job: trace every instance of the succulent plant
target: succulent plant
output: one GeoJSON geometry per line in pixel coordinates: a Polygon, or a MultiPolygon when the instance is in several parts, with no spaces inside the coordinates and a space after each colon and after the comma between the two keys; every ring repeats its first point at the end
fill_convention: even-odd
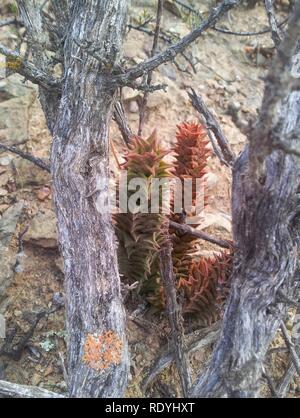
{"type": "MultiPolygon", "coordinates": [[[[193,180],[192,203],[195,207],[197,198],[196,185],[196,179],[200,179],[203,184],[202,192],[204,190],[203,202],[205,207],[208,202],[209,193],[205,185],[205,177],[207,170],[207,161],[210,155],[206,130],[201,124],[193,123],[183,123],[177,126],[176,141],[174,149],[175,154],[174,175],[182,181],[189,179],[193,180]]],[[[189,277],[189,272],[190,266],[199,248],[199,241],[189,235],[180,233],[176,230],[172,231],[173,245],[173,262],[175,275],[177,280],[189,277]]],[[[173,212],[171,219],[179,223],[183,222],[183,217],[173,212]]],[[[183,201],[183,211],[186,217],[189,217],[190,213],[184,206],[183,201]]]]}
{"type": "MultiPolygon", "coordinates": [[[[176,288],[182,297],[183,315],[195,315],[204,324],[208,324],[220,317],[230,284],[229,280],[231,273],[233,256],[231,252],[225,251],[219,255],[209,258],[199,257],[199,251],[200,241],[187,234],[182,234],[175,230],[170,229],[170,235],[172,239],[173,251],[172,255],[176,288]]],[[[148,139],[134,137],[125,155],[125,161],[121,169],[127,171],[127,183],[136,178],[143,178],[145,182],[143,190],[148,209],[150,208],[150,195],[151,181],[155,178],[161,179],[165,178],[176,177],[182,181],[186,179],[202,179],[205,185],[205,175],[207,171],[207,161],[210,153],[206,131],[202,125],[194,123],[184,123],[177,126],[176,142],[174,149],[174,164],[169,164],[164,159],[169,151],[163,149],[160,145],[155,131],[148,139]]],[[[161,283],[158,262],[158,256],[159,250],[164,241],[163,226],[167,215],[163,213],[129,213],[120,213],[115,215],[115,221],[116,231],[119,243],[118,254],[120,271],[127,280],[139,283],[138,290],[156,309],[162,309],[165,303],[164,291],[161,283]]],[[[171,212],[169,216],[174,221],[182,223],[190,214],[182,201],[183,213],[174,213],[174,200],[170,201],[171,212]]],[[[207,204],[209,195],[208,190],[204,186],[204,208],[207,204]]],[[[192,194],[192,205],[195,207],[197,196],[195,187],[192,194]]],[[[159,204],[160,210],[164,202],[161,194],[159,194],[159,204]]],[[[128,200],[135,193],[128,190],[127,194],[128,200]]]]}
{"type": "MultiPolygon", "coordinates": [[[[119,242],[118,253],[120,272],[131,282],[139,282],[139,290],[147,293],[154,290],[158,285],[159,279],[157,256],[162,238],[162,225],[165,215],[161,213],[129,213],[120,213],[115,215],[115,225],[117,237],[119,242]]],[[[147,205],[150,212],[150,198],[149,191],[151,187],[151,182],[153,178],[167,178],[171,176],[171,165],[165,162],[164,158],[168,151],[164,150],[160,145],[155,130],[148,139],[143,139],[138,136],[132,139],[129,150],[125,153],[125,160],[122,169],[127,171],[127,186],[133,178],[145,179],[145,189],[141,191],[147,201],[147,205]]],[[[128,192],[128,200],[135,193],[129,190],[128,192]]],[[[161,197],[160,204],[162,204],[161,197]]]]}
{"type": "Polygon", "coordinates": [[[233,257],[232,252],[224,251],[219,255],[209,258],[202,257],[197,261],[193,262],[190,268],[190,273],[188,279],[181,278],[178,283],[177,289],[183,293],[183,314],[197,315],[203,324],[208,325],[221,317],[222,313],[222,309],[228,294],[230,286],[230,278],[232,269],[233,257]]]}

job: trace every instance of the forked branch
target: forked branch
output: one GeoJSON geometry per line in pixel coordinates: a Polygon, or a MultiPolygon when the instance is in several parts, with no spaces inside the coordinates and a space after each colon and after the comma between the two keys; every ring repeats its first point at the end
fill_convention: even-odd
{"type": "Polygon", "coordinates": [[[200,114],[204,119],[208,134],[212,144],[214,151],[221,161],[223,163],[229,166],[232,166],[236,158],[233,152],[230,147],[229,143],[224,134],[218,122],[212,113],[207,107],[201,96],[197,95],[194,89],[192,87],[190,92],[188,92],[189,97],[191,100],[193,106],[200,114]]]}
{"type": "Polygon", "coordinates": [[[211,9],[210,13],[207,19],[200,24],[197,28],[193,30],[187,35],[174,44],[172,45],[162,52],[157,54],[145,61],[129,69],[123,73],[117,75],[112,78],[111,82],[121,86],[125,86],[128,85],[138,78],[151,71],[152,71],[159,66],[174,59],[176,55],[181,53],[191,44],[195,41],[208,29],[214,26],[215,23],[227,12],[237,5],[241,1],[237,0],[224,0],[221,4],[216,7],[211,9]]]}

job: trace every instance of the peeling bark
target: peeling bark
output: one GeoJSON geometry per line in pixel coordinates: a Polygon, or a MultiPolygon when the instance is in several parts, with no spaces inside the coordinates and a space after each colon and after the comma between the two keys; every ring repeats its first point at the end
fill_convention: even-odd
{"type": "Polygon", "coordinates": [[[61,102],[53,132],[53,143],[51,157],[54,193],[60,241],[65,267],[65,279],[69,359],[68,365],[69,379],[69,392],[72,397],[92,396],[97,397],[115,397],[122,396],[127,385],[128,355],[124,319],[114,235],[110,215],[99,213],[96,207],[96,201],[100,194],[103,199],[108,198],[109,158],[108,124],[110,120],[115,92],[108,89],[106,81],[118,60],[123,39],[127,2],[123,0],[106,1],[92,0],[86,6],[84,2],[73,2],[70,27],[65,44],[65,57],[66,79],[63,89],[61,102]],[[107,369],[95,370],[82,360],[84,345],[89,334],[100,336],[111,330],[117,334],[123,345],[120,363],[116,365],[111,364],[107,369]],[[102,64],[80,47],[87,39],[99,48],[99,53],[103,58],[102,64]],[[97,190],[97,179],[101,179],[101,190],[97,190]]]}
{"type": "MultiPolygon", "coordinates": [[[[192,396],[203,397],[257,397],[259,393],[263,361],[268,347],[280,325],[280,320],[285,317],[288,306],[276,300],[276,294],[279,289],[293,300],[299,286],[297,275],[299,271],[300,239],[300,211],[299,198],[300,158],[282,151],[273,151],[269,146],[270,152],[263,163],[264,178],[257,179],[251,168],[248,145],[243,152],[234,165],[233,182],[232,211],[234,242],[237,249],[232,280],[232,287],[225,315],[220,338],[215,348],[212,359],[206,372],[196,380],[192,392],[192,396]]],[[[294,141],[289,137],[292,132],[299,137],[300,127],[300,92],[291,92],[279,108],[280,124],[276,126],[277,134],[289,144],[294,141]]],[[[292,73],[293,77],[300,77],[300,50],[298,41],[298,48],[293,60],[292,73]]],[[[260,153],[259,143],[256,148],[252,148],[252,152],[260,153]]],[[[273,114],[274,120],[278,121],[278,115],[273,114]]]]}
{"type": "MultiPolygon", "coordinates": [[[[67,1],[60,2],[66,13],[60,13],[59,2],[51,1],[51,7],[56,19],[57,28],[64,31],[59,41],[63,62],[64,75],[60,93],[51,92],[40,86],[40,98],[53,139],[51,158],[54,198],[58,222],[59,239],[65,267],[66,316],[68,339],[68,357],[69,397],[122,397],[126,388],[129,364],[127,343],[125,333],[125,316],[122,301],[113,227],[109,214],[99,213],[96,204],[98,198],[108,199],[109,163],[109,152],[108,129],[115,97],[115,89],[110,87],[109,80],[121,57],[128,2],[124,0],[67,1]],[[89,360],[93,347],[88,346],[91,341],[99,341],[106,356],[104,361],[94,362],[89,360]],[[113,347],[108,345],[112,335],[117,346],[113,347]],[[68,22],[58,21],[67,18],[68,22]],[[96,49],[98,58],[94,57],[96,49]],[[100,189],[96,186],[99,180],[100,189]]],[[[44,1],[37,0],[19,1],[20,12],[28,31],[33,63],[46,73],[49,59],[45,51],[45,45],[51,43],[44,32],[40,8],[44,1]]]]}

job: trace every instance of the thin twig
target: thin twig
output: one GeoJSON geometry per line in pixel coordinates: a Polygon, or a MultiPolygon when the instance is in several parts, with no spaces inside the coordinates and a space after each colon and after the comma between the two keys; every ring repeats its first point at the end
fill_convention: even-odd
{"type": "Polygon", "coordinates": [[[292,361],[293,361],[295,368],[299,376],[300,376],[300,360],[295,349],[295,345],[293,343],[290,339],[287,329],[283,321],[281,321],[281,325],[280,326],[284,340],[290,352],[292,361]]]}
{"type": "MultiPolygon", "coordinates": [[[[295,365],[291,354],[290,354],[287,368],[285,372],[277,386],[278,397],[280,398],[284,398],[285,397],[289,387],[292,380],[296,374],[297,373],[295,365]]],[[[295,346],[295,349],[298,355],[300,355],[300,333],[291,338],[295,346]]],[[[295,321],[298,317],[299,319],[300,310],[300,306],[298,303],[297,312],[296,310],[295,321]]],[[[299,326],[298,322],[294,321],[293,328],[294,331],[295,326],[299,326]]],[[[293,331],[292,334],[293,336],[293,331]]]]}
{"type": "MultiPolygon", "coordinates": [[[[207,129],[213,132],[219,147],[219,149],[223,157],[221,161],[226,163],[228,166],[232,166],[235,160],[235,156],[233,152],[230,147],[229,143],[224,134],[219,124],[214,116],[210,110],[208,109],[201,96],[197,95],[194,89],[191,88],[191,92],[188,92],[189,97],[191,100],[193,106],[204,118],[207,129]]],[[[215,144],[213,141],[213,147],[215,144]]],[[[219,156],[220,153],[216,154],[219,156]]]]}
{"type": "MultiPolygon", "coordinates": [[[[142,27],[129,24],[128,27],[146,34],[150,36],[154,36],[155,32],[147,28],[142,27]]],[[[172,45],[172,38],[166,32],[165,34],[161,28],[161,30],[159,35],[159,39],[163,40],[165,42],[170,45],[172,45]]],[[[185,59],[192,68],[194,73],[196,73],[196,69],[194,64],[191,58],[184,52],[183,51],[180,55],[185,59]]],[[[186,70],[183,70],[176,61],[174,58],[173,62],[177,69],[182,72],[186,72],[186,73],[190,74],[190,72],[186,70]]]]}
{"type": "Polygon", "coordinates": [[[199,38],[206,30],[210,28],[227,12],[238,4],[239,4],[240,0],[224,0],[221,4],[216,7],[212,8],[207,19],[202,22],[199,26],[181,39],[160,53],[159,53],[135,66],[130,68],[124,72],[112,77],[111,82],[120,86],[125,86],[138,78],[160,66],[160,65],[173,60],[176,56],[184,51],[188,46],[199,38]]]}
{"type": "MultiPolygon", "coordinates": [[[[150,57],[152,57],[156,54],[157,50],[161,23],[163,11],[164,0],[158,0],[157,6],[156,23],[153,40],[152,51],[151,49],[150,57]]],[[[141,136],[142,132],[143,125],[145,118],[145,113],[149,92],[145,91],[140,105],[139,120],[138,135],[141,136]]],[[[153,71],[149,71],[147,75],[147,79],[146,83],[149,87],[150,86],[152,81],[152,75],[153,71]]]]}
{"type": "Polygon", "coordinates": [[[133,89],[145,92],[152,93],[159,90],[163,90],[166,91],[167,85],[168,84],[157,84],[149,85],[146,83],[139,83],[135,82],[131,81],[133,82],[129,82],[125,85],[133,89]]]}
{"type": "Polygon", "coordinates": [[[281,37],[279,31],[279,29],[275,15],[273,4],[272,0],[264,0],[264,4],[270,27],[271,35],[273,41],[276,48],[277,50],[279,46],[281,42],[281,37]]]}
{"type": "Polygon", "coordinates": [[[50,173],[50,164],[46,162],[42,159],[34,156],[30,154],[24,152],[18,149],[17,147],[13,146],[7,146],[3,144],[0,143],[0,149],[13,153],[31,162],[39,167],[44,170],[50,173]]]}
{"type": "MultiPolygon", "coordinates": [[[[220,323],[218,322],[208,328],[206,328],[193,332],[192,334],[186,335],[186,341],[188,341],[186,351],[186,356],[188,354],[204,348],[216,341],[219,335],[220,329],[220,323]]],[[[163,354],[159,354],[158,358],[155,360],[149,368],[149,370],[141,385],[144,392],[149,385],[155,378],[161,372],[173,362],[175,358],[175,354],[174,349],[169,350],[169,347],[165,347],[161,350],[163,354]]]]}
{"type": "MultiPolygon", "coordinates": [[[[261,30],[262,31],[246,32],[237,32],[220,28],[218,27],[212,27],[213,30],[227,35],[242,36],[240,37],[254,36],[263,35],[271,32],[271,29],[261,30]]],[[[186,4],[179,0],[173,0],[181,6],[186,9],[191,13],[192,13],[198,17],[201,17],[201,13],[197,11],[189,5],[186,4]]],[[[276,26],[279,28],[285,24],[288,20],[288,17],[281,22],[276,26]]]]}
{"type": "Polygon", "coordinates": [[[22,75],[27,79],[49,91],[55,92],[61,90],[61,80],[53,78],[52,76],[46,73],[40,68],[37,67],[30,62],[25,59],[16,51],[10,49],[1,44],[0,45],[0,53],[7,57],[7,65],[9,69],[22,75]]]}
{"type": "MultiPolygon", "coordinates": [[[[222,33],[228,35],[232,35],[241,37],[258,36],[270,33],[270,29],[263,30],[254,32],[237,32],[225,29],[223,29],[219,27],[213,27],[212,29],[217,32],[222,33]]],[[[278,23],[278,28],[280,28],[285,25],[288,21],[288,17],[278,23]]]]}
{"type": "Polygon", "coordinates": [[[119,101],[117,101],[114,106],[114,109],[113,118],[117,124],[120,131],[123,139],[126,145],[128,146],[133,136],[133,134],[129,125],[127,121],[124,109],[122,103],[119,101]]]}
{"type": "Polygon", "coordinates": [[[167,218],[164,225],[165,229],[165,239],[159,252],[159,261],[160,273],[165,293],[166,305],[166,310],[170,324],[175,354],[175,360],[182,387],[183,396],[187,398],[191,382],[191,378],[190,369],[185,351],[184,342],[183,320],[180,307],[178,303],[177,298],[173,269],[172,254],[172,246],[169,234],[169,222],[167,218]]]}
{"type": "Polygon", "coordinates": [[[223,240],[215,237],[210,236],[210,235],[203,232],[195,229],[186,224],[180,224],[173,221],[169,222],[171,228],[175,229],[180,232],[184,234],[188,234],[196,238],[200,238],[201,239],[217,245],[223,248],[232,249],[232,245],[230,241],[223,240]]]}
{"type": "Polygon", "coordinates": [[[60,305],[56,305],[48,309],[43,310],[36,314],[31,326],[29,330],[22,336],[17,344],[13,344],[13,340],[17,330],[13,330],[10,336],[9,335],[0,349],[0,355],[4,355],[9,357],[16,361],[20,360],[24,349],[31,337],[32,337],[37,326],[40,321],[47,316],[57,311],[63,307],[60,305]]]}
{"type": "Polygon", "coordinates": [[[279,396],[279,395],[276,388],[272,378],[269,375],[266,371],[263,365],[262,368],[262,376],[267,382],[270,389],[271,393],[273,397],[278,398],[279,396]]]}

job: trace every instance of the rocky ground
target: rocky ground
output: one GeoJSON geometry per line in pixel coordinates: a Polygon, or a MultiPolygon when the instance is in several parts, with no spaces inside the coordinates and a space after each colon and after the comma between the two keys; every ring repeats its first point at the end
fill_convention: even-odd
{"type": "MultiPolygon", "coordinates": [[[[19,383],[39,386],[56,391],[64,391],[66,386],[64,381],[65,345],[64,310],[59,308],[63,291],[63,277],[62,262],[59,255],[51,191],[51,179],[47,172],[13,154],[0,151],[0,313],[4,314],[7,324],[7,334],[12,340],[8,347],[8,352],[0,357],[0,378],[19,383]],[[51,313],[42,317],[24,348],[19,354],[18,345],[41,311],[51,313]]],[[[191,86],[202,95],[210,109],[214,111],[235,153],[239,153],[245,143],[249,123],[256,115],[262,97],[263,85],[262,79],[273,51],[270,35],[239,37],[226,35],[209,30],[188,50],[195,63],[195,74],[189,63],[180,56],[177,66],[170,64],[164,65],[154,74],[154,81],[168,84],[167,92],[155,92],[150,96],[147,106],[147,118],[144,131],[146,136],[156,127],[162,143],[168,146],[174,141],[176,124],[185,121],[196,121],[199,116],[191,106],[186,91],[191,86]]],[[[51,140],[38,99],[37,88],[28,82],[24,83],[22,77],[14,74],[0,80],[0,142],[7,145],[18,145],[20,149],[43,158],[48,158],[51,140]]],[[[130,342],[132,363],[128,396],[145,396],[141,384],[149,366],[163,345],[168,343],[167,334],[168,328],[163,314],[149,317],[143,306],[136,304],[129,296],[128,301],[128,337],[130,342]]],[[[209,162],[208,182],[213,191],[203,230],[223,238],[231,238],[230,198],[231,178],[230,171],[213,156],[209,162]]],[[[230,13],[222,22],[222,27],[236,31],[253,31],[266,28],[266,18],[263,6],[259,4],[253,9],[240,8],[230,13]]],[[[124,54],[128,65],[140,62],[148,56],[152,46],[152,37],[132,29],[127,35],[124,54]]],[[[173,35],[183,36],[191,29],[192,19],[184,14],[182,8],[167,0],[164,14],[163,27],[173,35]]],[[[178,396],[178,385],[175,369],[171,367],[165,370],[146,392],[146,396],[178,396]]],[[[131,128],[135,132],[138,125],[140,92],[125,88],[122,93],[123,101],[131,128]]],[[[134,1],[131,11],[131,24],[136,25],[149,14],[154,16],[153,1],[134,1]]],[[[275,380],[279,378],[286,364],[286,353],[281,351],[270,356],[268,363],[275,380]]],[[[193,353],[191,359],[196,374],[204,367],[211,352],[210,348],[193,353]]],[[[10,27],[1,27],[0,32],[0,42],[13,47],[17,40],[17,32],[10,27]]],[[[116,126],[112,123],[109,137],[116,147],[118,159],[122,160],[122,139],[116,126]]],[[[212,1],[193,1],[204,17],[212,1]]],[[[300,384],[299,379],[292,382],[288,396],[299,396],[300,384]]],[[[203,244],[202,253],[210,254],[218,248],[203,244]]],[[[5,17],[14,12],[14,8],[0,6],[5,17]]],[[[282,19],[285,15],[285,4],[281,5],[277,13],[282,19]]],[[[116,170],[116,159],[112,154],[111,161],[112,172],[116,170]]],[[[283,345],[279,336],[275,343],[276,347],[283,345]]],[[[269,396],[269,390],[265,388],[262,396],[269,396]]],[[[0,66],[4,62],[0,56],[0,66]]]]}

